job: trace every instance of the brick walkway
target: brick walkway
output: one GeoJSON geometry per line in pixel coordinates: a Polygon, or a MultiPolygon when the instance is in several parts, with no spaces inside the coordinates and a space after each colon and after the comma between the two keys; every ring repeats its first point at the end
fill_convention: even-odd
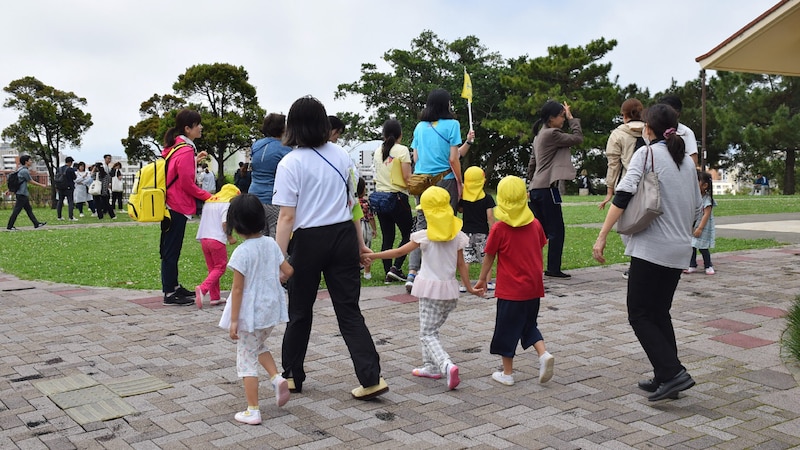
{"type": "MultiPolygon", "coordinates": [[[[306,367],[308,375],[302,394],[295,394],[283,409],[275,407],[271,389],[263,382],[261,392],[262,426],[236,424],[232,415],[244,406],[242,387],[235,373],[235,346],[216,325],[222,308],[163,308],[158,293],[28,282],[0,273],[0,303],[4,306],[0,337],[0,448],[281,448],[514,447],[537,448],[791,448],[800,446],[800,370],[783,363],[778,341],[785,326],[783,316],[800,290],[800,246],[714,255],[717,276],[684,275],[676,294],[673,311],[680,356],[698,384],[675,401],[648,402],[635,381],[650,376],[649,365],[626,319],[623,265],[572,270],[572,280],[548,280],[539,324],[556,362],[553,381],[540,386],[534,357],[527,351],[517,356],[514,387],[501,386],[488,377],[501,363],[487,351],[494,324],[494,301],[465,295],[442,330],[443,343],[461,369],[462,383],[456,391],[447,391],[444,381],[415,378],[409,372],[420,361],[417,304],[399,285],[362,289],[362,308],[377,345],[390,392],[369,403],[351,399],[349,392],[357,383],[325,292],[320,293],[306,367]],[[171,388],[124,398],[137,412],[121,418],[79,425],[36,387],[34,383],[84,373],[101,383],[127,376],[152,376],[171,384],[171,388]]],[[[282,332],[274,333],[269,342],[278,350],[282,332]]]]}

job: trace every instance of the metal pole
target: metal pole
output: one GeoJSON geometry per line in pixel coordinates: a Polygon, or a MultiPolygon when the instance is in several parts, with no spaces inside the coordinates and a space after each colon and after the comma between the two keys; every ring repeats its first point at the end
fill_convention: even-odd
{"type": "Polygon", "coordinates": [[[702,109],[701,118],[701,149],[699,162],[701,170],[705,170],[705,165],[707,149],[706,144],[706,73],[705,69],[701,69],[701,111],[702,109]]]}

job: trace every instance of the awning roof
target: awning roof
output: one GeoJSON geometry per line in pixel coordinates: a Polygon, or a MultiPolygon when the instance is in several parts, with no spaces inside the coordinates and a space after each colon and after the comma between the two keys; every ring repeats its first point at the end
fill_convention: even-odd
{"type": "Polygon", "coordinates": [[[706,54],[695,59],[703,69],[707,69],[738,72],[761,73],[795,76],[800,76],[800,0],[782,0],[777,4],[706,54]]]}

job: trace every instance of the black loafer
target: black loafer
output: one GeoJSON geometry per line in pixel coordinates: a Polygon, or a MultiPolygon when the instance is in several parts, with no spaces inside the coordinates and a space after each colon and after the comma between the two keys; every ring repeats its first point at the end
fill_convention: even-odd
{"type": "Polygon", "coordinates": [[[560,271],[556,272],[546,271],[545,270],[544,275],[551,277],[560,278],[571,278],[571,275],[565,273],[560,271]]]}
{"type": "MultiPolygon", "coordinates": [[[[637,383],[638,388],[651,393],[655,392],[658,389],[659,385],[654,379],[648,379],[646,380],[642,380],[637,383]]],[[[674,393],[674,395],[668,398],[674,399],[678,399],[679,397],[678,391],[674,393]]]]}
{"type": "Polygon", "coordinates": [[[683,369],[671,379],[665,382],[660,384],[656,391],[648,397],[648,401],[656,401],[671,397],[678,394],[678,392],[688,389],[695,385],[695,382],[685,369],[683,369]]]}

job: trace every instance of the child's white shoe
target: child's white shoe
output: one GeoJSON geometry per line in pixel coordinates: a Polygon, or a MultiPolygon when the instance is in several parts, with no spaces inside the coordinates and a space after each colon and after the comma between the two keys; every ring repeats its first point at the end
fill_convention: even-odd
{"type": "Polygon", "coordinates": [[[288,381],[279,374],[271,380],[275,391],[276,401],[277,406],[280,407],[284,406],[288,401],[290,397],[290,394],[288,381]]]}
{"type": "Polygon", "coordinates": [[[544,383],[548,381],[552,378],[553,374],[554,364],[554,357],[548,352],[546,352],[539,357],[540,361],[539,382],[544,383]]]}
{"type": "Polygon", "coordinates": [[[242,412],[236,413],[235,420],[239,422],[251,425],[257,425],[261,423],[260,410],[254,410],[248,409],[242,412]]]}
{"type": "Polygon", "coordinates": [[[500,383],[505,385],[510,386],[514,384],[514,380],[513,375],[507,375],[502,371],[497,371],[492,374],[492,379],[500,383]]]}

